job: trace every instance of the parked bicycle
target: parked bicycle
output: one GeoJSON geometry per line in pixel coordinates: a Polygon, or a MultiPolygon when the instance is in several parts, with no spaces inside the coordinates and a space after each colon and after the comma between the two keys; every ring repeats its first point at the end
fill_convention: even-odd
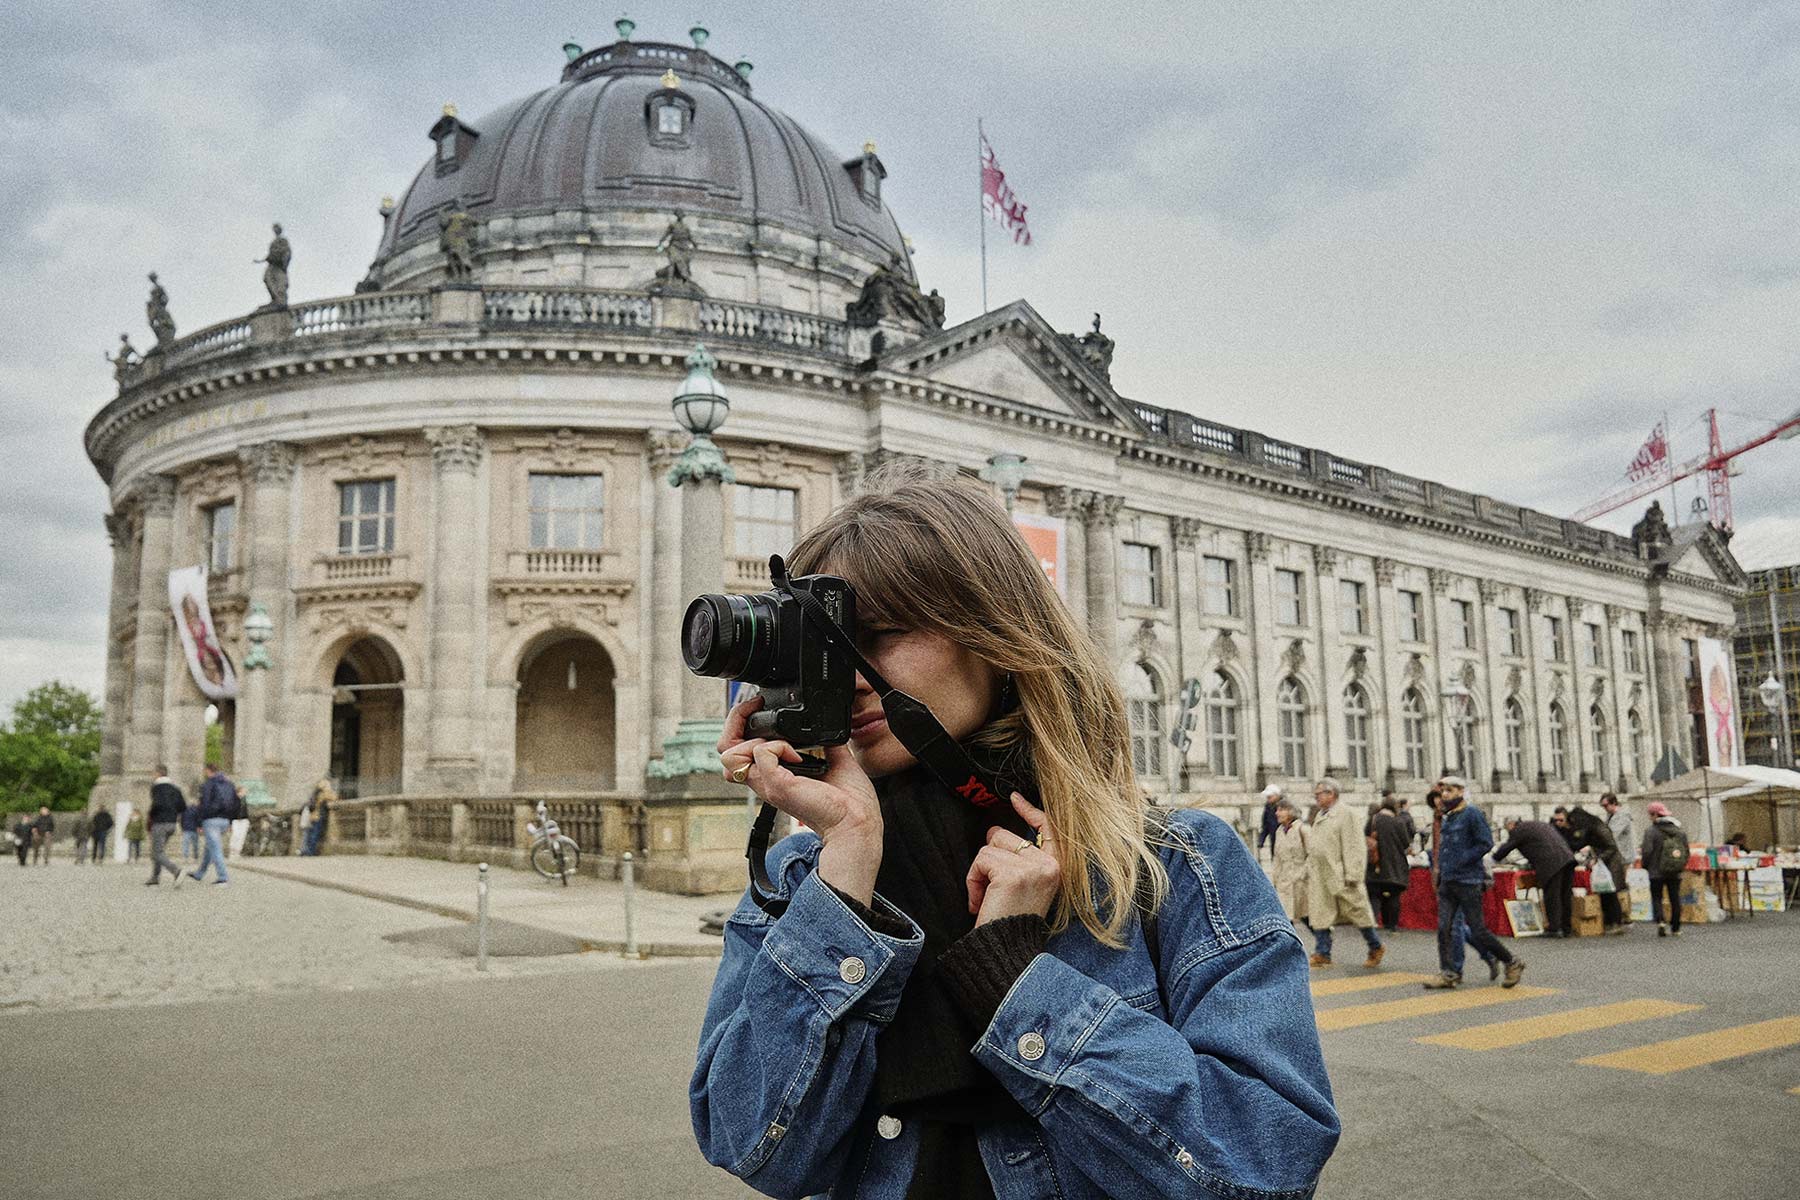
{"type": "Polygon", "coordinates": [[[562,834],[556,822],[550,817],[545,803],[540,800],[536,806],[537,822],[527,823],[527,832],[534,838],[530,850],[530,861],[533,868],[545,879],[559,878],[564,886],[568,886],[569,876],[579,870],[580,846],[571,838],[562,834]]]}

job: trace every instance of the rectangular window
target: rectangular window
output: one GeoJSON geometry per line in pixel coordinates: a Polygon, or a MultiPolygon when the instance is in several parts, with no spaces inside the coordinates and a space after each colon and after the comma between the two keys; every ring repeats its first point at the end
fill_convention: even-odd
{"type": "Polygon", "coordinates": [[[339,484],[340,505],[338,551],[342,555],[392,553],[395,537],[395,480],[390,478],[339,484]]]}
{"type": "Polygon", "coordinates": [[[1623,669],[1631,673],[1639,673],[1642,669],[1639,648],[1639,640],[1638,633],[1633,630],[1624,630],[1621,632],[1623,669]]]}
{"type": "Polygon", "coordinates": [[[1474,611],[1472,602],[1464,600],[1452,600],[1453,624],[1457,646],[1461,648],[1472,649],[1475,645],[1474,611]]]}
{"type": "Polygon", "coordinates": [[[205,559],[209,574],[225,574],[233,568],[236,507],[235,502],[224,502],[205,509],[206,538],[205,559]]]}
{"type": "Polygon", "coordinates": [[[1604,648],[1601,626],[1595,623],[1584,623],[1585,659],[1588,666],[1599,667],[1604,665],[1604,648]]]}
{"type": "Polygon", "coordinates": [[[1275,573],[1276,609],[1276,622],[1283,625],[1303,626],[1307,624],[1303,585],[1303,575],[1299,570],[1277,569],[1275,573]]]}
{"type": "Polygon", "coordinates": [[[1415,590],[1399,590],[1400,606],[1401,640],[1411,642],[1424,642],[1426,638],[1423,595],[1415,590]]]}
{"type": "Polygon", "coordinates": [[[797,493],[792,489],[739,484],[733,486],[733,533],[734,553],[740,557],[766,558],[774,554],[788,555],[795,539],[796,525],[797,493]]]}
{"type": "Polygon", "coordinates": [[[1126,541],[1122,546],[1120,570],[1121,603],[1142,607],[1160,607],[1161,600],[1159,550],[1154,546],[1126,541]]]}
{"type": "Polygon", "coordinates": [[[1235,561],[1228,559],[1205,555],[1202,560],[1203,610],[1210,615],[1227,616],[1237,616],[1238,612],[1235,583],[1235,561]]]}
{"type": "Polygon", "coordinates": [[[1545,656],[1549,661],[1560,662],[1565,660],[1565,649],[1562,618],[1547,616],[1546,623],[1545,656]]]}
{"type": "Polygon", "coordinates": [[[1366,605],[1366,587],[1362,582],[1353,580],[1340,580],[1340,628],[1342,632],[1360,634],[1366,633],[1368,628],[1366,605]]]}
{"type": "Polygon", "coordinates": [[[1502,617],[1503,653],[1516,658],[1522,654],[1521,641],[1520,616],[1518,609],[1502,608],[1500,612],[1502,617]]]}
{"type": "Polygon", "coordinates": [[[528,476],[529,493],[530,545],[532,549],[564,549],[597,550],[602,546],[604,488],[602,475],[567,475],[532,473],[528,476]]]}

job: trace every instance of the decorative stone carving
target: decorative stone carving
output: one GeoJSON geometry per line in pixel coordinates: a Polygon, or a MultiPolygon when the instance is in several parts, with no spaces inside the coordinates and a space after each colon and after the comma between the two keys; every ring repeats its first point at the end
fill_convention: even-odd
{"type": "Polygon", "coordinates": [[[1491,605],[1499,598],[1500,585],[1493,580],[1485,579],[1480,579],[1477,584],[1479,597],[1484,604],[1491,605]]]}
{"type": "Polygon", "coordinates": [[[650,469],[653,476],[664,475],[685,446],[685,439],[681,434],[668,430],[653,429],[646,433],[647,453],[650,469]]]}
{"type": "Polygon", "coordinates": [[[790,482],[795,474],[805,471],[805,464],[791,453],[788,447],[776,442],[767,442],[758,447],[753,458],[757,472],[764,481],[771,483],[790,482]]]}
{"type": "Polygon", "coordinates": [[[318,453],[317,461],[324,466],[338,465],[350,475],[368,476],[384,470],[397,470],[406,448],[398,441],[372,438],[361,435],[354,435],[343,441],[326,447],[318,453]]]}
{"type": "Polygon", "coordinates": [[[1606,677],[1602,675],[1597,675],[1592,678],[1589,689],[1592,702],[1598,703],[1605,693],[1606,677]]]}
{"type": "Polygon", "coordinates": [[[1220,630],[1215,639],[1212,649],[1214,657],[1222,664],[1235,661],[1239,655],[1239,650],[1235,640],[1230,630],[1220,630]]]}
{"type": "Polygon", "coordinates": [[[308,612],[308,622],[314,634],[324,637],[337,631],[374,627],[384,627],[398,630],[407,627],[410,606],[405,602],[387,602],[312,606],[308,612]]]}
{"type": "Polygon", "coordinates": [[[1633,681],[1630,686],[1627,702],[1628,707],[1634,708],[1641,704],[1643,699],[1643,686],[1641,681],[1633,681]]]}
{"type": "Polygon", "coordinates": [[[1109,530],[1115,527],[1124,501],[1123,496],[1102,494],[1094,494],[1085,515],[1087,525],[1090,530],[1109,530]]]}
{"type": "Polygon", "coordinates": [[[648,290],[652,295],[671,295],[697,298],[706,295],[694,277],[692,263],[696,242],[682,215],[677,214],[666,230],[656,249],[665,259],[665,265],[657,269],[648,290]]]}
{"type": "Polygon", "coordinates": [[[1515,695],[1520,692],[1523,686],[1523,673],[1519,665],[1515,664],[1508,668],[1505,684],[1507,693],[1515,695]]]}
{"type": "Polygon", "coordinates": [[[585,456],[584,452],[586,448],[581,437],[569,428],[565,427],[555,430],[549,439],[547,449],[552,464],[563,470],[571,470],[580,464],[585,456]]]}
{"type": "Polygon", "coordinates": [[[1638,549],[1640,556],[1651,561],[1661,558],[1672,542],[1671,533],[1659,501],[1653,501],[1641,519],[1631,528],[1631,539],[1638,549]]]}
{"type": "Polygon", "coordinates": [[[1477,670],[1473,662],[1464,662],[1461,666],[1458,676],[1464,687],[1471,689],[1475,687],[1478,677],[1477,670]]]}
{"type": "Polygon", "coordinates": [[[1281,660],[1283,666],[1287,672],[1292,673],[1299,671],[1304,665],[1306,658],[1306,644],[1304,639],[1296,638],[1291,640],[1282,653],[1281,660]]]}
{"type": "Polygon", "coordinates": [[[476,224],[459,198],[452,207],[439,214],[439,248],[445,257],[445,280],[452,286],[468,286],[472,284],[474,271],[474,248],[476,224]]]}
{"type": "Polygon", "coordinates": [[[1610,625],[1616,626],[1622,621],[1628,611],[1622,606],[1615,604],[1605,604],[1604,611],[1606,619],[1610,625]]]}
{"type": "Polygon", "coordinates": [[[1383,557],[1377,557],[1372,561],[1377,585],[1383,588],[1389,587],[1393,584],[1396,573],[1396,563],[1391,559],[1383,557]]]}
{"type": "Polygon", "coordinates": [[[1422,654],[1418,652],[1409,653],[1407,660],[1402,668],[1402,676],[1405,681],[1415,686],[1422,685],[1426,679],[1427,674],[1422,654]]]}
{"type": "Polygon", "coordinates": [[[1205,529],[1204,523],[1197,518],[1187,517],[1176,517],[1173,522],[1173,537],[1178,548],[1193,549],[1197,544],[1205,529]]]}
{"type": "Polygon", "coordinates": [[[1586,602],[1578,597],[1571,595],[1566,598],[1569,618],[1572,623],[1580,621],[1584,614],[1586,602]]]}
{"type": "Polygon", "coordinates": [[[1567,678],[1562,672],[1553,672],[1551,676],[1550,695],[1552,699],[1561,698],[1567,692],[1567,678]]]}
{"type": "Polygon", "coordinates": [[[853,327],[872,328],[886,321],[916,324],[932,330],[942,327],[941,301],[935,302],[922,294],[910,276],[900,256],[896,254],[890,263],[877,268],[866,280],[858,297],[846,306],[846,321],[853,327]]]}
{"type": "Polygon", "coordinates": [[[132,525],[130,519],[122,513],[107,513],[103,517],[110,546],[116,550],[129,546],[132,534],[132,525]]]}
{"type": "Polygon", "coordinates": [[[859,452],[850,452],[840,456],[836,466],[836,477],[839,496],[845,500],[859,494],[866,469],[865,455],[859,452]]]}
{"type": "Polygon", "coordinates": [[[1102,377],[1110,382],[1110,368],[1114,353],[1115,341],[1101,332],[1101,315],[1095,312],[1091,330],[1082,334],[1061,334],[1065,344],[1102,377]]]}
{"type": "Polygon", "coordinates": [[[1523,591],[1527,608],[1534,613],[1542,611],[1546,601],[1546,594],[1541,589],[1526,587],[1523,591]]]}
{"type": "Polygon", "coordinates": [[[282,226],[278,222],[272,226],[273,237],[267,249],[265,258],[253,261],[266,264],[262,280],[270,296],[269,302],[259,311],[283,310],[288,307],[289,276],[288,270],[291,259],[291,249],[289,241],[283,235],[282,226]]]}
{"type": "Polygon", "coordinates": [[[1358,646],[1353,648],[1347,660],[1346,669],[1351,679],[1360,680],[1366,675],[1368,668],[1368,653],[1366,647],[1358,646]]]}
{"type": "Polygon", "coordinates": [[[173,477],[153,474],[142,477],[133,487],[130,493],[130,502],[136,505],[145,516],[168,516],[172,514],[176,496],[176,483],[173,477]]]}
{"type": "Polygon", "coordinates": [[[1267,561],[1271,552],[1272,540],[1267,533],[1256,531],[1251,531],[1246,534],[1247,552],[1252,562],[1260,562],[1267,561]]]}
{"type": "Polygon", "coordinates": [[[1314,545],[1312,549],[1312,557],[1316,570],[1323,575],[1334,574],[1337,568],[1338,560],[1337,550],[1321,545],[1314,545]]]}
{"type": "Polygon", "coordinates": [[[152,286],[146,305],[147,320],[156,339],[156,345],[150,353],[157,354],[163,353],[176,338],[175,324],[168,306],[168,295],[159,283],[157,274],[152,272],[147,276],[152,286]]]}
{"type": "Polygon", "coordinates": [[[1064,487],[1055,487],[1048,490],[1045,497],[1047,510],[1051,515],[1071,519],[1085,519],[1086,513],[1094,498],[1093,493],[1079,489],[1064,487]]]}
{"type": "Polygon", "coordinates": [[[1430,568],[1427,573],[1429,589],[1435,594],[1443,594],[1449,591],[1453,584],[1454,578],[1450,571],[1440,568],[1430,568]]]}
{"type": "Polygon", "coordinates": [[[298,462],[297,452],[291,444],[272,441],[239,448],[239,461],[246,476],[257,484],[283,484],[292,479],[298,462]]]}
{"type": "Polygon", "coordinates": [[[485,440],[478,426],[464,425],[427,427],[424,431],[426,439],[431,446],[434,460],[440,473],[463,471],[473,473],[481,461],[485,447],[485,440]]]}
{"type": "Polygon", "coordinates": [[[121,390],[128,386],[137,373],[143,359],[130,343],[128,334],[120,333],[120,348],[116,354],[103,354],[103,358],[112,365],[115,381],[121,390]]]}
{"type": "Polygon", "coordinates": [[[1155,621],[1150,619],[1142,619],[1134,633],[1131,642],[1135,660],[1141,664],[1147,664],[1157,642],[1155,621]]]}

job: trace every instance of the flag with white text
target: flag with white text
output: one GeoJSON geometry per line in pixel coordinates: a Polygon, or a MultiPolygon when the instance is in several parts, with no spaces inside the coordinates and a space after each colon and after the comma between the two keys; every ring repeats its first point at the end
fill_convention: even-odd
{"type": "Polygon", "coordinates": [[[1012,234],[1015,244],[1031,245],[1032,238],[1027,220],[1027,207],[1012,189],[998,163],[991,145],[983,134],[980,139],[981,163],[982,201],[984,213],[1012,234]]]}

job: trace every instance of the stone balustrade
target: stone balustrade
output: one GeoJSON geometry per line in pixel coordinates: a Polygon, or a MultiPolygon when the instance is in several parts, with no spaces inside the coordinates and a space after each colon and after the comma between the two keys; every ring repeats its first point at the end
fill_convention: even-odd
{"type": "Polygon", "coordinates": [[[627,849],[644,858],[637,818],[637,799],[620,793],[600,792],[541,796],[461,797],[422,795],[396,795],[357,800],[341,800],[332,807],[325,843],[325,853],[389,854],[439,858],[459,862],[485,861],[528,870],[532,840],[526,826],[535,820],[535,805],[542,798],[553,821],[580,846],[582,872],[603,877],[616,876],[618,855],[627,849]]]}

